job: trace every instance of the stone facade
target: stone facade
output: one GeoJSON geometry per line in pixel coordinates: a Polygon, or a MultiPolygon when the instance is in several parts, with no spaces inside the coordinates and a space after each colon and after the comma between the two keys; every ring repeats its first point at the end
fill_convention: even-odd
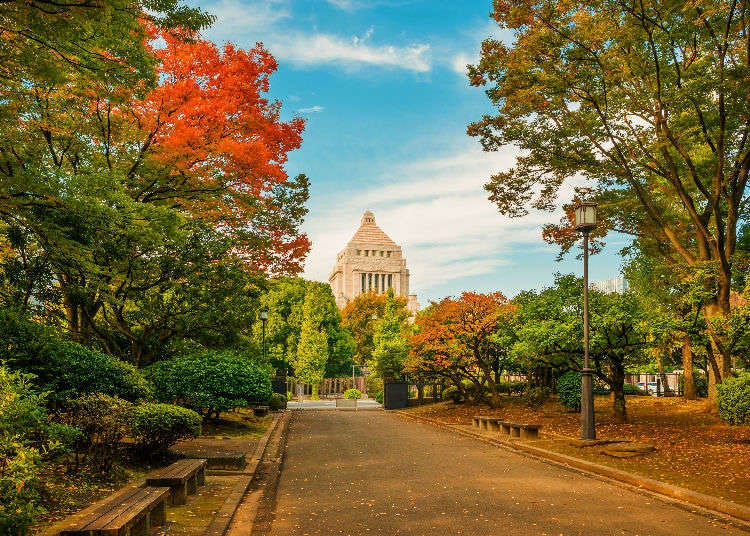
{"type": "Polygon", "coordinates": [[[367,210],[362,218],[360,227],[346,246],[338,255],[329,280],[337,305],[341,309],[353,298],[363,293],[371,291],[385,293],[389,288],[393,288],[396,295],[407,297],[409,311],[415,315],[419,307],[415,294],[409,294],[409,271],[406,266],[406,260],[403,256],[401,248],[377,226],[373,213],[367,210]]]}

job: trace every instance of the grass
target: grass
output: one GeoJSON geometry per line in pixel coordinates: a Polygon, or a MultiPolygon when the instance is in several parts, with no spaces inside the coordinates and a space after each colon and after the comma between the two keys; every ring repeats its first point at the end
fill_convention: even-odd
{"type": "Polygon", "coordinates": [[[569,412],[553,398],[537,410],[530,409],[519,398],[505,397],[500,409],[493,410],[485,406],[458,405],[448,402],[412,408],[407,411],[454,425],[471,426],[471,416],[478,414],[499,416],[509,420],[542,423],[541,439],[535,442],[536,446],[612,467],[750,506],[750,426],[728,426],[710,411],[705,400],[688,401],[681,398],[627,397],[628,422],[624,424],[615,423],[611,416],[611,403],[608,396],[599,396],[595,399],[597,431],[597,439],[621,439],[652,444],[657,448],[653,453],[635,458],[617,459],[601,453],[601,448],[594,447],[580,448],[571,441],[580,437],[580,414],[569,412]]]}

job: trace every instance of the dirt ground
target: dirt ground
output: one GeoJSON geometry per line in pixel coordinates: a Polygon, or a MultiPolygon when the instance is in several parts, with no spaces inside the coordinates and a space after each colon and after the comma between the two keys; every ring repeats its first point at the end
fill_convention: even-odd
{"type": "Polygon", "coordinates": [[[543,424],[537,446],[651,478],[750,506],[750,426],[728,426],[708,410],[706,400],[688,401],[681,398],[631,397],[627,398],[628,424],[616,424],[611,417],[609,397],[601,396],[595,400],[597,439],[620,439],[653,444],[657,450],[643,456],[624,459],[613,458],[601,453],[601,448],[575,446],[571,440],[580,438],[580,414],[568,412],[553,398],[538,410],[532,410],[517,398],[505,398],[500,409],[447,402],[411,408],[407,411],[447,423],[470,426],[473,415],[489,415],[522,422],[543,424]]]}

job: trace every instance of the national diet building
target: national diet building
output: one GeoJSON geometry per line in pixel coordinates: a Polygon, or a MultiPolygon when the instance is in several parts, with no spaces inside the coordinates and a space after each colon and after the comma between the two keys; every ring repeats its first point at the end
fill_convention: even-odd
{"type": "Polygon", "coordinates": [[[385,293],[389,288],[393,288],[396,295],[407,297],[407,308],[413,316],[419,308],[416,294],[409,294],[409,272],[401,249],[376,223],[372,212],[366,211],[362,217],[360,227],[346,246],[338,255],[329,280],[337,305],[341,309],[356,296],[368,292],[385,293]]]}

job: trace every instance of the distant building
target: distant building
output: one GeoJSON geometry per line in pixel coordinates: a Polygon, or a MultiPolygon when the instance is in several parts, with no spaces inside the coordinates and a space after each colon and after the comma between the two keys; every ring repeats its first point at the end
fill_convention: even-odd
{"type": "Polygon", "coordinates": [[[594,282],[590,284],[591,288],[600,292],[609,294],[610,293],[617,293],[621,294],[629,289],[629,285],[625,277],[621,275],[610,279],[594,282]]]}
{"type": "Polygon", "coordinates": [[[366,211],[362,217],[360,227],[346,246],[337,256],[336,262],[329,278],[329,282],[336,300],[337,306],[341,309],[356,296],[371,291],[383,293],[392,288],[397,296],[407,297],[407,308],[414,315],[419,309],[416,294],[409,294],[409,271],[406,266],[406,260],[402,254],[402,250],[376,223],[372,212],[366,211]]]}

